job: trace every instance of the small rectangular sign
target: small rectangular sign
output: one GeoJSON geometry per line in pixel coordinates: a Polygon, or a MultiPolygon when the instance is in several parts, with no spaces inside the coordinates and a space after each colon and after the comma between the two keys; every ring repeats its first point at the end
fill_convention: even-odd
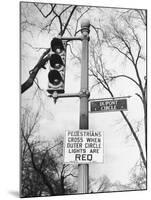
{"type": "Polygon", "coordinates": [[[91,163],[95,162],[98,163],[102,163],[103,161],[103,136],[102,132],[98,131],[86,130],[77,130],[75,131],[66,131],[66,134],[64,148],[64,162],[67,163],[91,163]]]}
{"type": "Polygon", "coordinates": [[[127,99],[111,99],[107,100],[95,100],[90,102],[90,112],[103,112],[118,111],[127,110],[127,99]]]}

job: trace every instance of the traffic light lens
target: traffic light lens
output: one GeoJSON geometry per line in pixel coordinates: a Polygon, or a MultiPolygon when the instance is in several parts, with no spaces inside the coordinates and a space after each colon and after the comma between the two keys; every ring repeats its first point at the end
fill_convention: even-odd
{"type": "Polygon", "coordinates": [[[55,64],[54,67],[56,69],[60,69],[62,66],[59,64],[55,64]]]}
{"type": "Polygon", "coordinates": [[[59,54],[63,51],[59,48],[56,48],[56,51],[55,52],[59,54]]]}

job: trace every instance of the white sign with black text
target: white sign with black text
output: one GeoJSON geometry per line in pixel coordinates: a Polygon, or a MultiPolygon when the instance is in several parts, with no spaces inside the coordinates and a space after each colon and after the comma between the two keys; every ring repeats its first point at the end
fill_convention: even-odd
{"type": "Polygon", "coordinates": [[[99,163],[103,163],[103,136],[102,132],[98,131],[88,130],[84,130],[80,129],[82,130],[70,131],[66,131],[66,134],[64,146],[64,162],[67,163],[93,163],[91,162],[99,163]]]}

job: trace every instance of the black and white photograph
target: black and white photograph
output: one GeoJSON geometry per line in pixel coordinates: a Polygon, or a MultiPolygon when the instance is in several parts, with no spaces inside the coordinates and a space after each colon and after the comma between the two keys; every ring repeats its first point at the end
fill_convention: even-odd
{"type": "Polygon", "coordinates": [[[147,10],[143,8],[109,7],[104,4],[99,6],[91,5],[69,4],[46,2],[36,2],[21,1],[19,6],[20,12],[20,106],[20,197],[45,197],[67,195],[75,195],[88,194],[92,195],[104,193],[120,192],[124,196],[124,192],[134,192],[147,190],[147,90],[147,10]]]}

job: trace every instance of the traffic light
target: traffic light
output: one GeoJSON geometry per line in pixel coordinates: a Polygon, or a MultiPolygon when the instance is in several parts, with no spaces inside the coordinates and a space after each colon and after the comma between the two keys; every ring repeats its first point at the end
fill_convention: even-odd
{"type": "Polygon", "coordinates": [[[63,42],[60,38],[53,38],[53,40],[51,42],[51,48],[53,52],[53,54],[51,55],[49,60],[50,64],[50,70],[48,74],[48,89],[47,91],[51,94],[52,94],[56,91],[58,93],[64,93],[65,81],[65,74],[66,56],[66,48],[67,42],[63,42]]]}

